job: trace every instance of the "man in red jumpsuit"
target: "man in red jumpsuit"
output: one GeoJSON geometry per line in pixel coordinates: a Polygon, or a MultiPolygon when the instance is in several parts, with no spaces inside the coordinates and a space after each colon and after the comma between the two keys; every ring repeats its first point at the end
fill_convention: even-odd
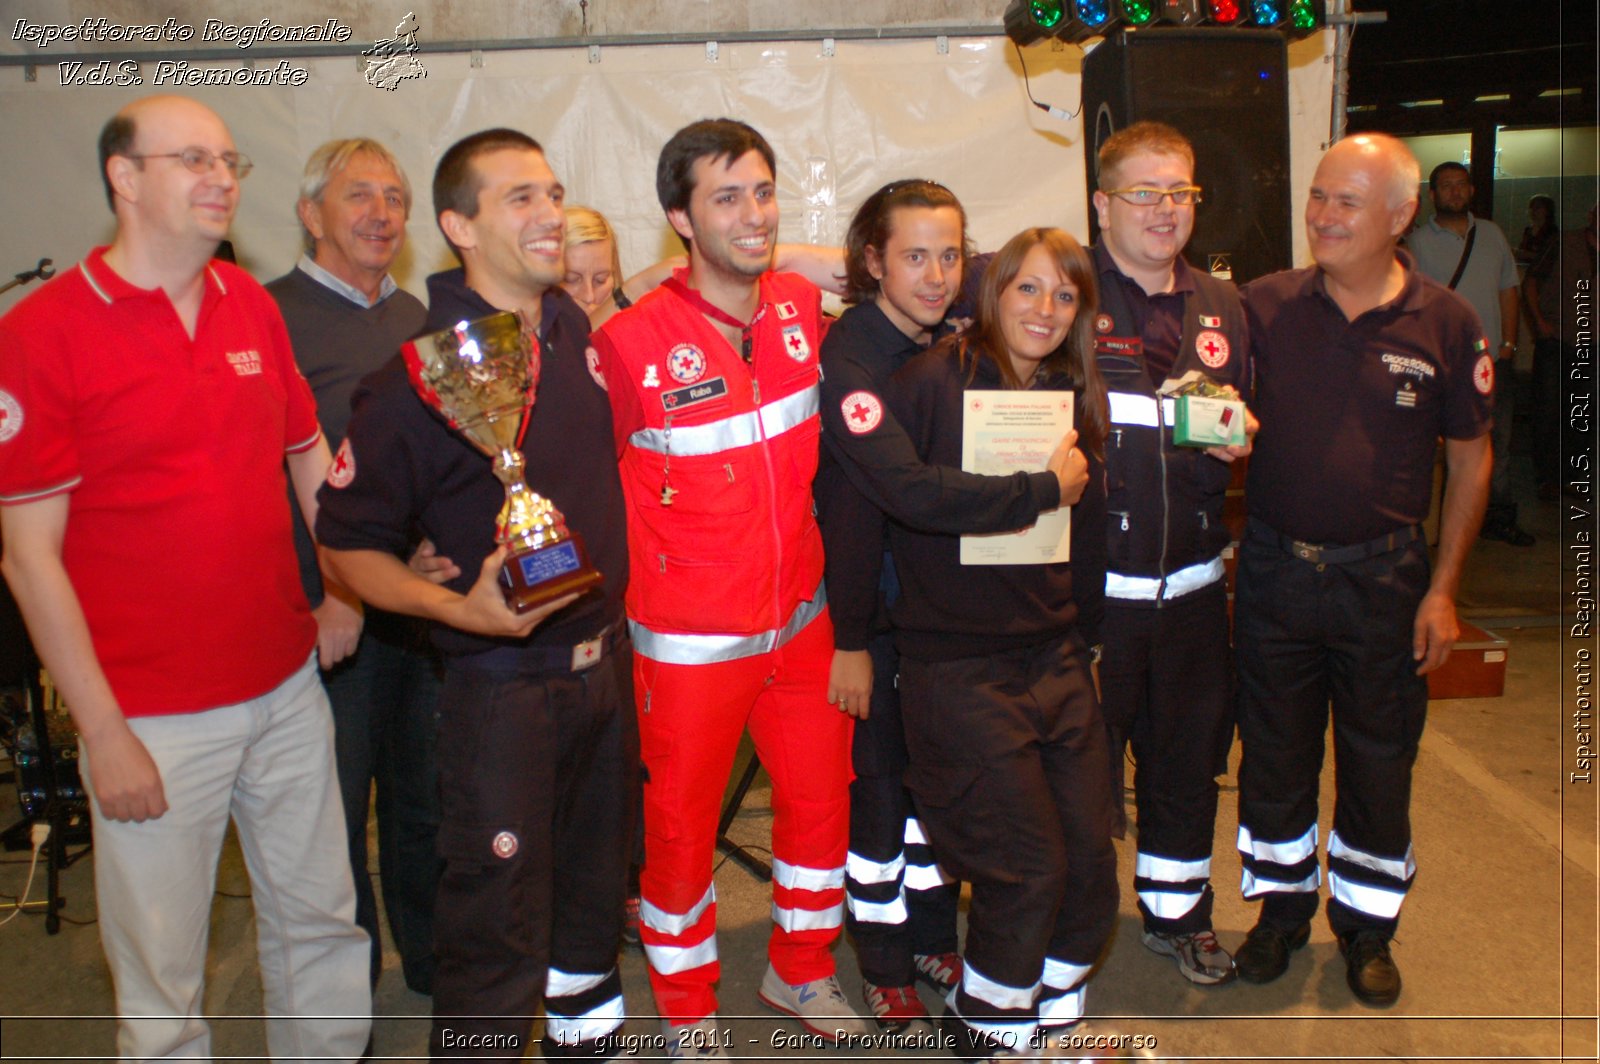
{"type": "Polygon", "coordinates": [[[658,160],[657,197],[689,251],[690,265],[593,334],[598,362],[612,405],[628,518],[631,577],[626,606],[636,650],[635,671],[645,786],[646,857],[642,878],[642,938],[671,1056],[720,1057],[731,1041],[717,1026],[714,984],[719,975],[712,876],[718,805],[745,727],[773,782],[773,929],[760,999],[827,1038],[844,1041],[866,1032],[839,991],[830,949],[842,925],[852,720],[826,702],[833,638],[822,582],[823,552],[810,494],[819,439],[817,355],[823,329],[818,289],[801,277],[771,271],[778,221],[772,148],[745,124],[723,119],[697,122],[674,134],[658,160]]]}

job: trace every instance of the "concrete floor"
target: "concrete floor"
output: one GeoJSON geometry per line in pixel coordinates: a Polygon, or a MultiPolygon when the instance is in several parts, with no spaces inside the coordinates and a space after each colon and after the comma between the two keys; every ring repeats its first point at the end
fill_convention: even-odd
{"type": "MultiPolygon", "coordinates": [[[[1564,552],[1559,547],[1556,503],[1525,506],[1522,521],[1540,540],[1528,550],[1484,542],[1475,550],[1461,596],[1462,611],[1511,641],[1504,698],[1433,702],[1416,770],[1413,813],[1419,873],[1394,950],[1406,984],[1397,1007],[1376,1012],[1353,1001],[1333,937],[1319,920],[1307,950],[1294,954],[1287,976],[1268,986],[1194,987],[1178,978],[1171,961],[1142,949],[1132,890],[1132,842],[1119,843],[1124,894],[1116,938],[1089,994],[1089,1011],[1122,1032],[1154,1035],[1161,1059],[1259,1061],[1294,1060],[1596,1060],[1597,992],[1597,786],[1566,783],[1575,744],[1561,705],[1562,662],[1572,654],[1555,622],[1564,552]]],[[[95,929],[92,854],[63,874],[67,924],[49,937],[39,916],[25,913],[0,931],[0,1058],[102,1060],[113,1054],[113,995],[95,929]]],[[[737,1057],[836,1055],[781,1044],[799,1028],[757,1005],[769,913],[766,887],[730,861],[718,871],[723,1012],[737,1057]]],[[[236,846],[229,844],[219,876],[206,1000],[219,1059],[260,1059],[264,1050],[249,887],[236,846]]],[[[376,1051],[387,1059],[425,1056],[429,1000],[405,990],[392,950],[376,997],[376,1051]]],[[[1215,847],[1216,927],[1225,946],[1236,947],[1256,915],[1237,895],[1236,780],[1225,778],[1215,847]]],[[[641,953],[629,948],[621,955],[629,1013],[642,1018],[653,1012],[641,953]]],[[[757,786],[731,834],[758,847],[768,840],[767,795],[757,786]]],[[[20,894],[27,872],[26,855],[8,853],[0,867],[0,892],[20,894]]],[[[860,1006],[851,946],[841,942],[837,955],[847,993],[860,1006]]],[[[15,820],[15,791],[0,792],[0,826],[15,820]]],[[[1322,829],[1331,821],[1332,772],[1324,770],[1322,829]]],[[[633,1019],[627,1029],[643,1037],[657,1032],[654,1020],[633,1019]]],[[[852,1054],[949,1059],[940,1053],[878,1052],[852,1054]]],[[[30,896],[42,896],[42,871],[30,896]]]]}

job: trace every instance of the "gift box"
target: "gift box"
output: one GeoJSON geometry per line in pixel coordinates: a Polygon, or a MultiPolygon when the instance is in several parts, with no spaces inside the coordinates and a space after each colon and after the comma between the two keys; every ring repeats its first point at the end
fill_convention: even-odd
{"type": "Polygon", "coordinates": [[[1201,447],[1244,445],[1246,441],[1244,402],[1238,400],[1194,395],[1178,395],[1175,401],[1174,442],[1179,445],[1201,447]]]}

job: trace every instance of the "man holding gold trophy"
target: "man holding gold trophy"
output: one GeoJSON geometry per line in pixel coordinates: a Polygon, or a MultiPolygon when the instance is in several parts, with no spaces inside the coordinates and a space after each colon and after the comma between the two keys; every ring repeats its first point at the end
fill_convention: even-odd
{"type": "Polygon", "coordinates": [[[624,514],[605,393],[587,363],[588,319],[559,286],[563,276],[564,192],[537,142],[514,130],[493,129],[467,137],[446,151],[434,175],[433,198],[440,227],[464,267],[430,277],[428,330],[358,389],[348,435],[321,493],[320,535],[336,573],[373,606],[432,619],[435,642],[446,658],[438,753],[443,818],[438,839],[446,864],[436,903],[434,1017],[430,1046],[434,1058],[519,1055],[526,1050],[536,1009],[546,1006],[545,1055],[612,1055],[608,1043],[624,1018],[620,978],[615,966],[635,798],[637,745],[632,709],[631,652],[621,615],[627,576],[624,514]],[[399,556],[414,534],[426,535],[462,572],[441,586],[412,571],[399,556]]]}

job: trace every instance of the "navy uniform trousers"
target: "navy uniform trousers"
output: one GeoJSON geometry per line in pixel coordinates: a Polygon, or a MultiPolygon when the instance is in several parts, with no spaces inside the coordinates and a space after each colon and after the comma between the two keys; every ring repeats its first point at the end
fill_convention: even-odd
{"type": "Polygon", "coordinates": [[[579,671],[562,668],[498,669],[450,662],[442,694],[438,754],[443,812],[439,841],[446,864],[435,908],[436,973],[430,1049],[434,1059],[523,1054],[541,1001],[547,1014],[544,1054],[614,1055],[606,1041],[624,1019],[621,984],[616,962],[637,797],[638,739],[633,709],[631,648],[619,633],[598,665],[579,671]]]}
{"type": "Polygon", "coordinates": [[[1106,733],[1093,687],[1087,648],[1076,632],[1035,645],[973,658],[936,662],[901,661],[901,685],[910,762],[906,778],[942,864],[972,887],[963,977],[952,1004],[968,1041],[957,1050],[967,1056],[987,1056],[994,1041],[1025,1049],[1037,1026],[1060,1026],[1082,1018],[1084,982],[1111,932],[1118,908],[1116,857],[1111,840],[1116,814],[1106,733]]]}
{"type": "Polygon", "coordinates": [[[1211,859],[1219,789],[1216,777],[1225,772],[1234,724],[1234,702],[1230,679],[1230,649],[1225,584],[1222,580],[1156,606],[1151,602],[1128,604],[1108,596],[1102,630],[1104,653],[1100,666],[1101,695],[1117,765],[1112,778],[1121,780],[1122,739],[1129,741],[1135,762],[1134,785],[1138,816],[1135,888],[1146,929],[1167,934],[1188,934],[1212,929],[1211,859]]]}
{"type": "Polygon", "coordinates": [[[1318,906],[1318,786],[1331,703],[1335,749],[1336,812],[1328,841],[1329,921],[1336,934],[1371,928],[1391,936],[1415,872],[1409,816],[1412,771],[1426,715],[1427,685],[1412,657],[1413,621],[1431,576],[1424,539],[1379,555],[1343,563],[1317,563],[1292,556],[1254,521],[1247,530],[1238,571],[1235,635],[1239,689],[1239,727],[1242,749],[1239,840],[1245,897],[1264,899],[1260,920],[1285,932],[1312,918],[1318,906]]]}
{"type": "Polygon", "coordinates": [[[847,926],[855,942],[863,979],[880,987],[904,987],[914,983],[914,955],[956,953],[959,883],[949,879],[939,865],[903,781],[908,759],[897,679],[899,659],[890,633],[879,633],[870,644],[874,678],[869,716],[856,722],[851,755],[855,777],[850,786],[850,847],[847,859],[847,926]]]}

